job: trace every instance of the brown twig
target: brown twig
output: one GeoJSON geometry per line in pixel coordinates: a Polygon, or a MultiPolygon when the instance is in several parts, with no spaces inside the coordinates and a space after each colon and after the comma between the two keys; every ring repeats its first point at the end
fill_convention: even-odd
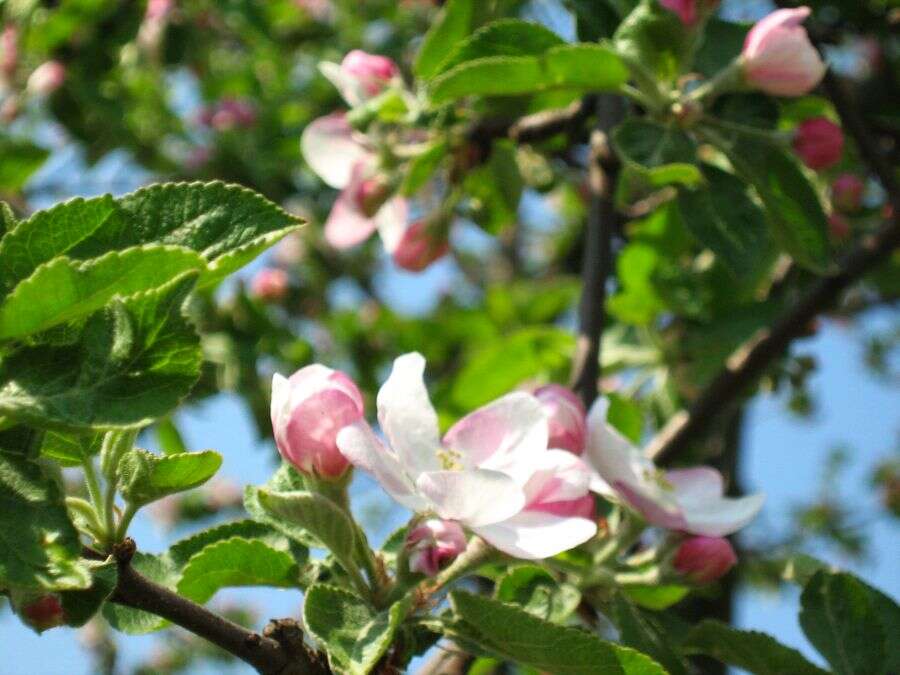
{"type": "Polygon", "coordinates": [[[472,142],[487,148],[495,139],[508,138],[519,143],[534,143],[548,139],[560,133],[576,131],[590,117],[594,110],[594,97],[586,97],[564,108],[544,111],[513,120],[502,118],[492,118],[479,121],[468,130],[467,137],[472,142]]]}
{"type": "Polygon", "coordinates": [[[276,629],[267,629],[265,635],[260,635],[226,619],[146,578],[134,569],[130,563],[135,551],[134,540],[127,539],[113,549],[118,565],[118,580],[116,588],[110,599],[114,603],[145,611],[166,619],[207,640],[252,666],[263,675],[324,675],[330,672],[319,659],[308,651],[302,643],[302,633],[298,639],[299,627],[287,634],[282,630],[284,621],[278,622],[276,629]],[[279,640],[284,634],[291,639],[279,640]]]}
{"type": "Polygon", "coordinates": [[[646,449],[647,456],[659,460],[670,459],[699,439],[708,429],[712,421],[742,395],[788,347],[793,340],[806,332],[812,320],[835,305],[841,293],[889,257],[900,244],[900,187],[890,163],[884,158],[858,110],[835,76],[829,72],[823,83],[823,88],[837,110],[845,130],[854,140],[862,158],[881,183],[893,208],[893,215],[878,232],[864,239],[858,247],[845,258],[836,274],[818,280],[801,298],[791,310],[784,315],[770,328],[761,332],[734,352],[727,362],[725,368],[700,395],[689,411],[683,411],[672,417],[646,449]]]}

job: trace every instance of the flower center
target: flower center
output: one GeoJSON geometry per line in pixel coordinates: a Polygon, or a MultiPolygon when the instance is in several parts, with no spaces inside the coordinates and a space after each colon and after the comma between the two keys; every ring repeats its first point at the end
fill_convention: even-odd
{"type": "Polygon", "coordinates": [[[440,448],[436,451],[436,455],[444,470],[448,470],[459,471],[463,469],[462,460],[462,455],[458,452],[448,448],[440,448]]]}

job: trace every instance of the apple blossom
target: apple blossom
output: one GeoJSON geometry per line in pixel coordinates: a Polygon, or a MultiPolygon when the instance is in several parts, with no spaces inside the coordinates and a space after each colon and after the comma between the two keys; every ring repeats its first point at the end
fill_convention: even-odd
{"type": "Polygon", "coordinates": [[[300,369],[288,379],[278,374],[273,377],[271,408],[271,417],[276,445],[283,458],[304,474],[330,479],[341,477],[350,464],[337,447],[336,438],[342,428],[363,418],[364,405],[362,396],[354,382],[345,374],[318,364],[313,364],[300,369]]]}
{"type": "Polygon", "coordinates": [[[33,94],[45,96],[51,94],[59,88],[64,83],[66,76],[66,67],[60,62],[55,60],[51,60],[43,63],[34,70],[29,77],[26,85],[26,89],[33,94]]]}
{"type": "Polygon", "coordinates": [[[746,82],[753,87],[775,96],[798,96],[808,93],[817,85],[824,75],[826,67],[801,24],[811,13],[810,7],[777,10],[759,21],[748,33],[742,51],[741,62],[746,82]]]}
{"type": "Polygon", "coordinates": [[[817,171],[829,168],[839,162],[843,153],[844,141],[843,133],[840,126],[823,117],[816,117],[804,121],[798,125],[793,141],[794,150],[807,167],[817,171]]]}
{"type": "Polygon", "coordinates": [[[707,467],[662,471],[657,467],[605,420],[609,402],[605,399],[597,399],[588,416],[587,455],[597,473],[591,488],[609,498],[622,502],[635,510],[651,524],[672,530],[713,537],[725,536],[746,526],[756,515],[762,507],[765,496],[758,494],[737,498],[724,497],[724,478],[714,469],[707,467]]]}
{"type": "Polygon", "coordinates": [[[833,182],[831,188],[831,192],[832,204],[841,211],[847,213],[852,213],[858,211],[862,204],[862,200],[865,189],[865,184],[863,180],[854,174],[845,173],[837,177],[833,182]]]}
{"type": "Polygon", "coordinates": [[[456,522],[431,518],[421,522],[411,529],[407,535],[405,545],[408,551],[410,571],[430,576],[436,575],[443,565],[453,560],[465,550],[467,542],[462,527],[456,522]]]}
{"type": "Polygon", "coordinates": [[[251,282],[251,293],[256,297],[266,302],[277,302],[283,299],[287,295],[289,288],[289,277],[286,271],[278,268],[264,268],[257,273],[253,278],[251,282]]]}
{"type": "Polygon", "coordinates": [[[379,423],[388,441],[385,445],[365,422],[354,423],[338,433],[338,447],[350,461],[372,474],[397,502],[419,513],[436,513],[439,518],[454,521],[472,530],[500,550],[520,558],[545,558],[581,544],[596,533],[596,524],[586,516],[590,469],[570,452],[547,449],[548,425],[539,400],[524,392],[513,392],[465,416],[440,439],[437,418],[423,381],[425,359],[416,352],[396,358],[391,375],[379,391],[377,401],[379,423]]]}
{"type": "Polygon", "coordinates": [[[713,537],[697,536],[685,539],[679,546],[672,560],[672,565],[675,570],[693,583],[700,584],[706,584],[714,582],[726,574],[737,562],[737,557],[729,541],[721,537],[713,537]]]}
{"type": "Polygon", "coordinates": [[[323,75],[331,81],[350,107],[355,107],[385,90],[391,83],[399,79],[399,69],[394,61],[387,57],[369,54],[361,50],[353,50],[346,55],[340,64],[329,62],[322,62],[319,67],[323,75]]]}
{"type": "Polygon", "coordinates": [[[580,398],[568,388],[555,384],[550,384],[538,388],[533,392],[535,397],[540,401],[545,413],[548,417],[549,429],[549,447],[566,450],[578,455],[583,454],[586,437],[586,411],[580,398]]]}

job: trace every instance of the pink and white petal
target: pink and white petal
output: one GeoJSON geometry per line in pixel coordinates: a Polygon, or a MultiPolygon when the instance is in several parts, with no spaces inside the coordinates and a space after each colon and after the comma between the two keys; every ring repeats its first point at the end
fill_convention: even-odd
{"type": "Polygon", "coordinates": [[[545,450],[536,460],[534,472],[523,488],[529,508],[538,504],[567,501],[583,498],[588,492],[591,479],[591,469],[576,456],[566,450],[545,450]]]}
{"type": "Polygon", "coordinates": [[[370,237],[376,228],[375,220],[364,213],[359,206],[356,196],[363,180],[364,170],[363,165],[358,163],[352,172],[350,181],[337,198],[332,208],[324,227],[325,239],[333,247],[337,249],[349,248],[361,243],[370,237]]]}
{"type": "Polygon", "coordinates": [[[617,482],[612,485],[617,494],[623,498],[627,504],[640,513],[647,522],[656,526],[672,530],[684,530],[686,526],[686,520],[680,508],[671,494],[650,485],[639,485],[617,482]]]}
{"type": "Polygon", "coordinates": [[[397,502],[414,511],[421,511],[427,509],[429,505],[417,492],[396,456],[380,441],[369,426],[361,421],[343,428],[337,435],[337,445],[342,454],[354,465],[370,473],[397,502]]]}
{"type": "Polygon", "coordinates": [[[409,219],[409,208],[408,201],[401,197],[394,197],[386,202],[376,214],[374,220],[384,247],[390,255],[396,250],[410,224],[409,219]]]}
{"type": "Polygon", "coordinates": [[[734,499],[730,498],[722,498],[708,503],[702,508],[686,508],[684,512],[685,525],[682,529],[693,534],[712,537],[722,537],[733,533],[747,526],[756,516],[764,504],[765,498],[762,493],[734,499]]]}
{"type": "Polygon", "coordinates": [[[319,70],[335,87],[350,107],[354,107],[360,104],[364,100],[362,87],[359,78],[348,74],[339,64],[332,62],[321,62],[319,65],[319,70]]]}
{"type": "Polygon", "coordinates": [[[720,472],[714,468],[701,466],[692,468],[670,470],[665,473],[665,480],[673,486],[676,500],[685,508],[703,504],[721,499],[724,493],[724,480],[720,472]]]}
{"type": "MultiPolygon", "coordinates": [[[[586,449],[587,458],[605,483],[611,486],[618,482],[640,485],[647,481],[647,477],[655,475],[656,469],[652,462],[644,457],[637,448],[606,421],[609,401],[601,397],[593,405],[588,415],[588,435],[586,449]]],[[[600,488],[602,484],[595,481],[596,486],[600,488]]]]}
{"type": "Polygon", "coordinates": [[[516,558],[537,560],[550,557],[571,549],[589,540],[596,534],[597,526],[593,520],[577,517],[558,516],[551,513],[527,510],[503,522],[485,526],[473,527],[474,532],[482,537],[494,547],[516,558]]]}
{"type": "Polygon", "coordinates": [[[419,492],[432,502],[437,513],[442,518],[458,521],[470,527],[475,527],[499,522],[507,519],[522,510],[525,505],[525,497],[519,485],[508,476],[499,472],[480,469],[457,471],[436,471],[421,474],[415,482],[419,492]]]}
{"type": "Polygon", "coordinates": [[[304,129],[301,139],[301,149],[306,161],[316,174],[329,186],[340,189],[345,187],[349,182],[355,165],[362,163],[366,166],[373,166],[376,160],[367,148],[358,141],[343,112],[337,112],[316,119],[304,129]]]}
{"type": "MultiPolygon", "coordinates": [[[[277,373],[273,377],[270,409],[270,413],[273,431],[276,435],[280,435],[281,431],[286,428],[287,422],[290,416],[291,404],[291,387],[288,379],[277,373]]],[[[279,438],[275,438],[278,443],[282,442],[279,438]]]]}
{"type": "Polygon", "coordinates": [[[437,455],[441,448],[437,415],[431,404],[424,381],[425,358],[420,354],[413,352],[396,358],[391,374],[379,391],[377,398],[378,417],[381,428],[408,474],[414,478],[424,471],[435,471],[443,468],[437,455]]]}
{"type": "Polygon", "coordinates": [[[549,435],[548,424],[542,405],[534,396],[523,392],[513,392],[469,414],[456,423],[444,436],[444,445],[462,455],[463,465],[468,468],[479,467],[504,472],[522,482],[527,481],[538,466],[537,461],[546,454],[549,435]]]}

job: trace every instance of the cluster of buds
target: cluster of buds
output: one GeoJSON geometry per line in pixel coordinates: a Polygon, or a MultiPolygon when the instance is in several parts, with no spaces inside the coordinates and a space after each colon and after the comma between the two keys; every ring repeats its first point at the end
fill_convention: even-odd
{"type": "Polygon", "coordinates": [[[257,118],[256,110],[252,103],[244,99],[234,98],[224,98],[215,104],[204,108],[198,116],[198,120],[202,125],[207,126],[221,132],[230,131],[235,129],[252,127],[255,123],[257,118]]]}

